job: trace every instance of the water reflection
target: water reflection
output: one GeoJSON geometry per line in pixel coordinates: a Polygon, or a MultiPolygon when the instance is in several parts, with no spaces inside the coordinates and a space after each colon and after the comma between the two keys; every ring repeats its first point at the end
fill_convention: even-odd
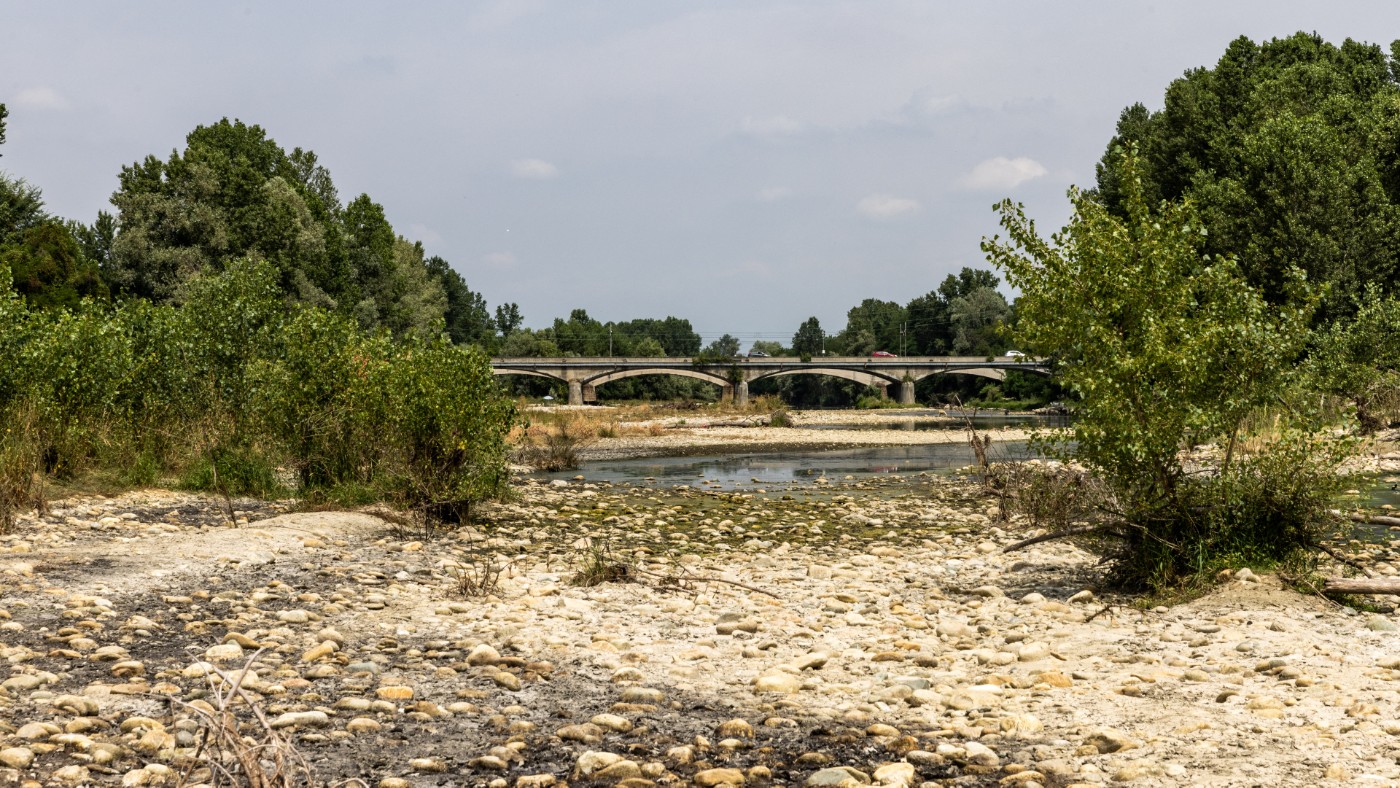
{"type": "MultiPolygon", "coordinates": [[[[927,445],[813,450],[800,453],[766,453],[681,457],[660,457],[588,462],[575,471],[535,475],[541,479],[566,478],[581,474],[590,481],[659,485],[702,484],[712,488],[729,489],[808,483],[823,477],[833,480],[889,474],[912,474],[950,470],[971,465],[975,459],[966,443],[927,445]]],[[[993,443],[990,456],[994,460],[1019,460],[1033,456],[1025,441],[993,443]]]]}
{"type": "MultiPolygon", "coordinates": [[[[953,431],[965,429],[964,414],[951,410],[946,416],[937,411],[910,411],[907,418],[869,423],[836,423],[804,425],[804,428],[823,430],[889,430],[912,431],[953,431]]],[[[994,411],[980,411],[975,413],[970,412],[965,415],[972,419],[977,428],[990,430],[1005,427],[1024,427],[1056,428],[1068,426],[1068,415],[1031,415],[1023,414],[1009,415],[994,411]]]]}

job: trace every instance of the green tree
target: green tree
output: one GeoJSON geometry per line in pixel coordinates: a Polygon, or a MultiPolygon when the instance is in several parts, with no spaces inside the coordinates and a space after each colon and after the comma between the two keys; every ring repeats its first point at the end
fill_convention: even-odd
{"type": "MultiPolygon", "coordinates": [[[[1313,544],[1328,524],[1328,497],[1338,484],[1333,457],[1308,438],[1314,426],[1298,406],[1279,414],[1285,437],[1241,457],[1238,446],[1253,416],[1287,398],[1297,380],[1292,367],[1302,350],[1309,315],[1307,306],[1272,306],[1247,283],[1235,258],[1203,253],[1206,228],[1189,203],[1166,203],[1154,214],[1138,184],[1135,155],[1119,154],[1121,198],[1112,210],[1090,195],[1070,191],[1075,211],[1069,225],[1047,243],[1019,207],[1006,200],[997,206],[1010,241],[985,240],[984,251],[1020,291],[1018,335],[1030,351],[1058,359],[1059,380],[1081,398],[1069,445],[1057,444],[1059,453],[1073,455],[1101,477],[1113,493],[1117,516],[1100,530],[1120,540],[1119,577],[1126,582],[1161,587],[1214,567],[1223,559],[1263,562],[1282,560],[1313,544]],[[1222,462],[1214,475],[1188,474],[1182,463],[1182,451],[1212,441],[1224,446],[1222,462]]],[[[1292,292],[1289,304],[1309,304],[1305,292],[1292,292]]]]}
{"type": "Polygon", "coordinates": [[[492,319],[485,300],[481,295],[471,290],[458,272],[444,259],[435,255],[425,261],[429,274],[434,277],[443,291],[447,304],[444,317],[448,335],[455,344],[474,344],[489,349],[494,347],[496,326],[492,319]]]}
{"type": "Polygon", "coordinates": [[[517,304],[513,302],[496,306],[495,312],[495,328],[503,339],[508,337],[520,328],[523,320],[517,304]]]}
{"type": "Polygon", "coordinates": [[[701,355],[719,358],[732,358],[739,355],[741,343],[737,338],[726,333],[713,341],[702,350],[701,355]]]}
{"type": "Polygon", "coordinates": [[[0,264],[8,267],[11,272],[14,288],[35,308],[76,308],[83,297],[105,298],[108,292],[96,266],[85,258],[77,242],[62,224],[51,221],[28,228],[17,242],[0,247],[0,264]]]}
{"type": "Polygon", "coordinates": [[[981,286],[952,299],[948,305],[948,314],[953,333],[952,352],[959,355],[991,355],[1000,351],[1004,344],[1002,336],[1005,321],[1009,318],[1011,310],[1004,297],[992,287],[981,286]]]}
{"type": "Polygon", "coordinates": [[[792,340],[792,352],[801,357],[823,356],[825,335],[817,317],[813,316],[809,318],[800,325],[792,340]]]}
{"type": "Polygon", "coordinates": [[[868,355],[871,351],[881,350],[898,353],[906,340],[907,314],[901,304],[875,299],[866,299],[848,311],[846,328],[836,337],[836,344],[845,355],[868,355]]]}
{"type": "Polygon", "coordinates": [[[1380,287],[1373,283],[1367,289],[1352,319],[1337,321],[1318,334],[1309,357],[1309,368],[1323,390],[1346,398],[1354,404],[1359,425],[1366,432],[1374,432],[1400,420],[1400,299],[1382,296],[1380,287]]]}
{"type": "Polygon", "coordinates": [[[1243,36],[1231,43],[1214,69],[1193,69],[1167,87],[1163,110],[1151,113],[1138,103],[1124,110],[1098,170],[1098,191],[1106,206],[1125,217],[1127,180],[1114,150],[1135,143],[1141,152],[1136,186],[1148,201],[1192,199],[1208,233],[1203,240],[1204,252],[1214,255],[1237,254],[1247,279],[1275,304],[1288,296],[1292,268],[1300,268],[1312,282],[1331,285],[1318,317],[1328,320],[1353,310],[1367,282],[1377,282],[1392,293],[1400,274],[1400,115],[1394,110],[1400,100],[1397,61],[1374,46],[1348,40],[1336,47],[1313,34],[1299,34],[1258,44],[1243,36]]]}
{"type": "Polygon", "coordinates": [[[28,229],[50,220],[43,203],[41,189],[20,178],[13,178],[0,171],[0,245],[11,243],[19,239],[28,229]]]}

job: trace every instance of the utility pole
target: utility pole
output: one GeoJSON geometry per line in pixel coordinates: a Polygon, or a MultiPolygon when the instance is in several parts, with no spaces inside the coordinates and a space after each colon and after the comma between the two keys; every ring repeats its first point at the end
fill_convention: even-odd
{"type": "Polygon", "coordinates": [[[610,324],[608,328],[609,340],[609,350],[608,354],[611,358],[613,354],[613,328],[610,324]]]}
{"type": "Polygon", "coordinates": [[[903,357],[906,353],[905,346],[905,339],[907,328],[907,322],[901,323],[901,343],[900,347],[901,353],[899,354],[903,357]]]}

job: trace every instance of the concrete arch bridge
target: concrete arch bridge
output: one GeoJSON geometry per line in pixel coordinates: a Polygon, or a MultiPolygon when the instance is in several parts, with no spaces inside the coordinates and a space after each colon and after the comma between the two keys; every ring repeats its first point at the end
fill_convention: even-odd
{"type": "Polygon", "coordinates": [[[612,357],[496,358],[491,361],[494,374],[536,376],[567,383],[570,405],[596,401],[596,387],[612,381],[647,375],[674,375],[707,381],[721,387],[723,399],[733,399],[740,404],[747,404],[749,384],[753,381],[786,375],[807,374],[827,375],[877,387],[888,394],[888,386],[895,385],[899,403],[914,404],[915,382],[932,375],[947,374],[973,375],[1001,381],[1009,369],[1048,375],[1050,371],[1048,363],[1027,357],[842,357],[826,356],[807,361],[784,357],[742,357],[720,361],[705,359],[654,357],[646,358],[612,357]]]}

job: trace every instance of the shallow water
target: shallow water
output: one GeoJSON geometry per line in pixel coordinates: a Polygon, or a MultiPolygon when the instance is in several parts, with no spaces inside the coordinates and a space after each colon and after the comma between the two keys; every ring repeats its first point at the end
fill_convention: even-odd
{"type": "MultiPolygon", "coordinates": [[[[956,431],[965,429],[963,415],[951,411],[946,417],[935,411],[914,411],[909,413],[909,417],[889,421],[853,423],[832,423],[804,425],[804,428],[820,430],[890,430],[913,431],[956,431]]],[[[1048,428],[1069,426],[1067,416],[1048,416],[1019,414],[1015,415],[1004,415],[998,412],[985,411],[969,415],[978,429],[990,430],[1006,427],[1028,428],[1037,427],[1048,428]]]]}
{"type": "MultiPolygon", "coordinates": [[[[657,457],[585,462],[577,470],[533,475],[539,479],[571,478],[580,475],[593,482],[669,485],[705,485],[713,489],[741,489],[765,486],[810,484],[821,478],[833,481],[874,476],[901,475],[946,471],[964,467],[974,463],[972,451],[965,443],[811,450],[800,452],[756,453],[677,457],[657,457]]],[[[1034,456],[1024,441],[993,443],[988,456],[994,461],[1025,459],[1034,456]]]]}

